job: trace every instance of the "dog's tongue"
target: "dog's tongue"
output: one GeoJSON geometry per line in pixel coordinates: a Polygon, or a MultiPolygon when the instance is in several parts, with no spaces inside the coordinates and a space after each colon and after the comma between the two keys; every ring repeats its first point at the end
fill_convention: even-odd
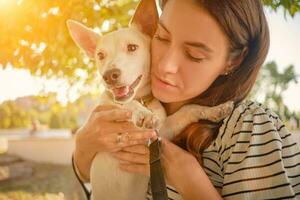
{"type": "Polygon", "coordinates": [[[122,97],[128,94],[129,90],[129,86],[124,86],[119,88],[115,88],[114,87],[113,92],[116,97],[122,97]]]}

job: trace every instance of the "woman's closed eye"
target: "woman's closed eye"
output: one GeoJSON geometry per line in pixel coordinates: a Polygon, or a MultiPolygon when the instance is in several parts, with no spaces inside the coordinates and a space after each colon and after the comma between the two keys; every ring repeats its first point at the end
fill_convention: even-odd
{"type": "Polygon", "coordinates": [[[155,38],[160,41],[165,42],[169,42],[169,39],[168,39],[164,37],[159,36],[161,35],[155,34],[154,37],[155,38]]]}
{"type": "Polygon", "coordinates": [[[204,57],[197,57],[192,55],[187,51],[185,51],[185,55],[186,55],[188,59],[192,60],[194,62],[200,62],[204,60],[204,57]]]}

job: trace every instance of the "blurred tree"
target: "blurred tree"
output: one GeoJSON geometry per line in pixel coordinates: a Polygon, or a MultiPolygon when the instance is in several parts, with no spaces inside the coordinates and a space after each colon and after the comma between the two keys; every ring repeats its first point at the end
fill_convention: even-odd
{"type": "MultiPolygon", "coordinates": [[[[82,22],[90,27],[97,27],[94,31],[101,32],[105,32],[114,30],[127,25],[133,10],[137,2],[132,0],[115,0],[111,1],[105,0],[101,1],[87,0],[70,0],[66,1],[52,0],[42,0],[44,1],[28,0],[21,1],[15,0],[3,0],[3,5],[0,5],[0,63],[4,69],[9,62],[15,68],[28,68],[33,75],[49,77],[53,76],[67,78],[72,83],[81,78],[77,69],[83,69],[84,72],[90,75],[94,74],[95,70],[92,63],[85,57],[81,55],[79,49],[75,46],[68,33],[66,26],[66,19],[74,19],[82,22]]],[[[87,76],[89,80],[93,80],[95,76],[87,76]]]]}
{"type": "Polygon", "coordinates": [[[60,116],[62,116],[57,113],[52,113],[51,116],[49,126],[49,128],[56,129],[61,128],[62,126],[62,121],[60,117],[60,116]]]}
{"type": "Polygon", "coordinates": [[[295,69],[293,65],[288,66],[282,71],[284,72],[279,72],[277,64],[273,61],[265,64],[261,70],[255,85],[249,97],[249,98],[254,99],[258,98],[258,95],[262,95],[264,105],[271,108],[281,116],[282,120],[290,119],[293,114],[284,103],[283,100],[282,93],[287,90],[287,89],[292,82],[297,83],[297,79],[300,76],[296,74],[295,69]]]}
{"type": "MultiPolygon", "coordinates": [[[[105,33],[127,25],[139,0],[67,0],[63,1],[55,0],[44,0],[40,1],[32,0],[2,0],[0,6],[0,67],[5,68],[9,62],[15,68],[27,68],[33,75],[48,77],[59,77],[66,78],[70,81],[71,85],[79,80],[84,79],[85,83],[92,82],[95,78],[95,69],[92,62],[82,55],[69,36],[65,23],[67,19],[74,19],[80,21],[90,27],[95,27],[95,31],[105,33]],[[86,74],[86,76],[81,75],[86,74]]],[[[282,8],[293,17],[300,10],[300,0],[264,0],[265,5],[276,11],[280,8],[282,8]]]]}
{"type": "Polygon", "coordinates": [[[266,6],[270,6],[273,10],[277,11],[279,7],[284,9],[285,17],[287,13],[293,17],[296,13],[300,12],[300,1],[298,0],[263,0],[266,6]]]}
{"type": "Polygon", "coordinates": [[[51,128],[68,128],[74,130],[80,126],[86,119],[86,118],[90,113],[93,108],[97,105],[97,95],[88,94],[80,96],[75,102],[70,102],[66,105],[63,105],[54,98],[57,94],[52,93],[48,96],[32,96],[22,97],[17,99],[13,101],[7,101],[1,104],[0,105],[0,129],[23,128],[27,128],[32,129],[33,124],[45,126],[51,128]]]}

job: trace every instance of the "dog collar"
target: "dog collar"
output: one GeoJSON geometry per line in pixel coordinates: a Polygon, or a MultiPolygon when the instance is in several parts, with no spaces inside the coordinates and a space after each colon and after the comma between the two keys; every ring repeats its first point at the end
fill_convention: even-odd
{"type": "Polygon", "coordinates": [[[138,98],[137,101],[139,102],[143,105],[147,107],[149,104],[153,99],[154,98],[152,94],[148,94],[148,95],[138,98]]]}

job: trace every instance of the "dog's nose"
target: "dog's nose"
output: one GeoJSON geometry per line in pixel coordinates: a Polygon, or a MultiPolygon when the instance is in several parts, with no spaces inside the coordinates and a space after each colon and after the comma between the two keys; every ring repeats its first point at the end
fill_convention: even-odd
{"type": "Polygon", "coordinates": [[[117,68],[114,68],[109,70],[104,73],[103,78],[106,83],[112,85],[110,84],[114,84],[118,82],[121,74],[121,70],[117,68]]]}

